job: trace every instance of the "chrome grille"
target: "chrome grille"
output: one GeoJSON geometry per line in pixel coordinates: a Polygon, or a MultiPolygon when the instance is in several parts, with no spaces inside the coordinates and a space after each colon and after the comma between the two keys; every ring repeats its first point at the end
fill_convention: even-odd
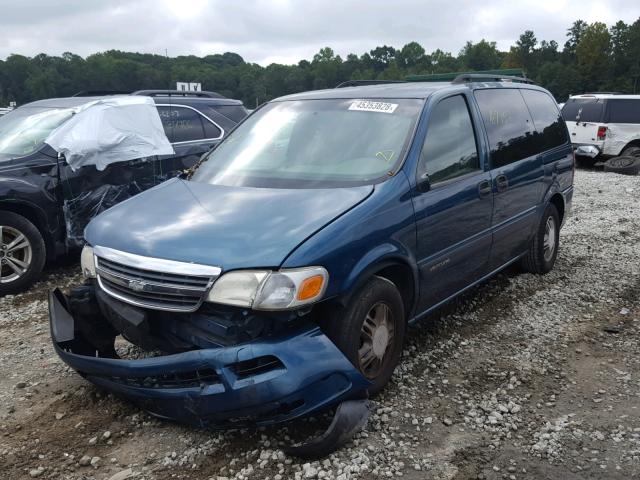
{"type": "Polygon", "coordinates": [[[130,304],[152,309],[179,312],[191,312],[199,308],[214,281],[220,273],[220,268],[144,257],[101,247],[94,248],[98,284],[102,290],[113,297],[130,304]]]}

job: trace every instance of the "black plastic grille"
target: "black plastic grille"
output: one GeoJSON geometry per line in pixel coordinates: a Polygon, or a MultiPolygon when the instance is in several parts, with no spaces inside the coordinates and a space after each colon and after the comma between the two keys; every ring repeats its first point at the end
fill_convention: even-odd
{"type": "Polygon", "coordinates": [[[120,376],[100,375],[95,377],[102,378],[112,382],[132,387],[156,389],[174,389],[200,387],[221,383],[218,374],[212,369],[201,369],[187,372],[171,373],[159,375],[140,377],[120,376]]]}

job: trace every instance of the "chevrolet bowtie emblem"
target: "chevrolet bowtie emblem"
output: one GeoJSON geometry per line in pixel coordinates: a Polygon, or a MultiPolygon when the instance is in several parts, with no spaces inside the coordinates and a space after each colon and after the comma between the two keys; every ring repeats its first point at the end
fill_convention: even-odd
{"type": "Polygon", "coordinates": [[[130,280],[128,284],[129,288],[132,290],[136,292],[144,291],[146,286],[147,286],[147,283],[139,280],[130,280]]]}

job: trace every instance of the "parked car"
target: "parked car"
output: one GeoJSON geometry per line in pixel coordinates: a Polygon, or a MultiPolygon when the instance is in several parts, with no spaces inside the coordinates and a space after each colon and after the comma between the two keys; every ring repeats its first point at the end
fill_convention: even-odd
{"type": "Polygon", "coordinates": [[[341,403],[375,394],[386,385],[400,359],[407,326],[516,261],[528,272],[543,274],[553,269],[559,249],[559,231],[569,212],[573,191],[574,158],[567,130],[553,96],[536,85],[465,76],[449,83],[397,83],[307,92],[279,98],[261,107],[202,159],[189,179],[173,179],[101,214],[88,225],[81,266],[87,281],[64,296],[59,289],[50,295],[50,321],[57,355],[89,381],[139,403],[152,414],[200,426],[222,427],[283,422],[341,403]],[[142,348],[163,353],[150,359],[119,358],[113,339],[120,334],[142,348]]]}
{"type": "Polygon", "coordinates": [[[640,173],[640,95],[627,95],[612,93],[591,93],[571,96],[562,109],[562,114],[567,124],[576,153],[579,158],[589,158],[604,164],[606,169],[623,173],[640,173]],[[625,157],[619,159],[613,157],[625,157]]]}
{"type": "Polygon", "coordinates": [[[50,146],[44,142],[48,135],[69,121],[77,109],[101,99],[114,97],[92,97],[80,96],[37,101],[20,107],[0,118],[0,264],[0,295],[18,292],[30,286],[39,275],[46,260],[51,260],[83,244],[83,230],[89,220],[102,211],[193,166],[199,158],[222,139],[227,132],[247,115],[240,101],[225,98],[213,92],[178,92],[162,90],[137,91],[133,95],[153,98],[167,137],[173,147],[174,154],[114,163],[101,170],[92,165],[74,169],[50,146]]]}

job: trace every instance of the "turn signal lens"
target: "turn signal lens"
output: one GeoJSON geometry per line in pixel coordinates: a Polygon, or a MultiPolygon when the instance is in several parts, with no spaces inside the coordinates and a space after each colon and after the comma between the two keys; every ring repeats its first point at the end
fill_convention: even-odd
{"type": "Polygon", "coordinates": [[[321,294],[323,289],[324,281],[324,277],[321,275],[315,275],[305,279],[300,285],[298,289],[297,296],[297,301],[304,301],[312,299],[321,294]]]}

